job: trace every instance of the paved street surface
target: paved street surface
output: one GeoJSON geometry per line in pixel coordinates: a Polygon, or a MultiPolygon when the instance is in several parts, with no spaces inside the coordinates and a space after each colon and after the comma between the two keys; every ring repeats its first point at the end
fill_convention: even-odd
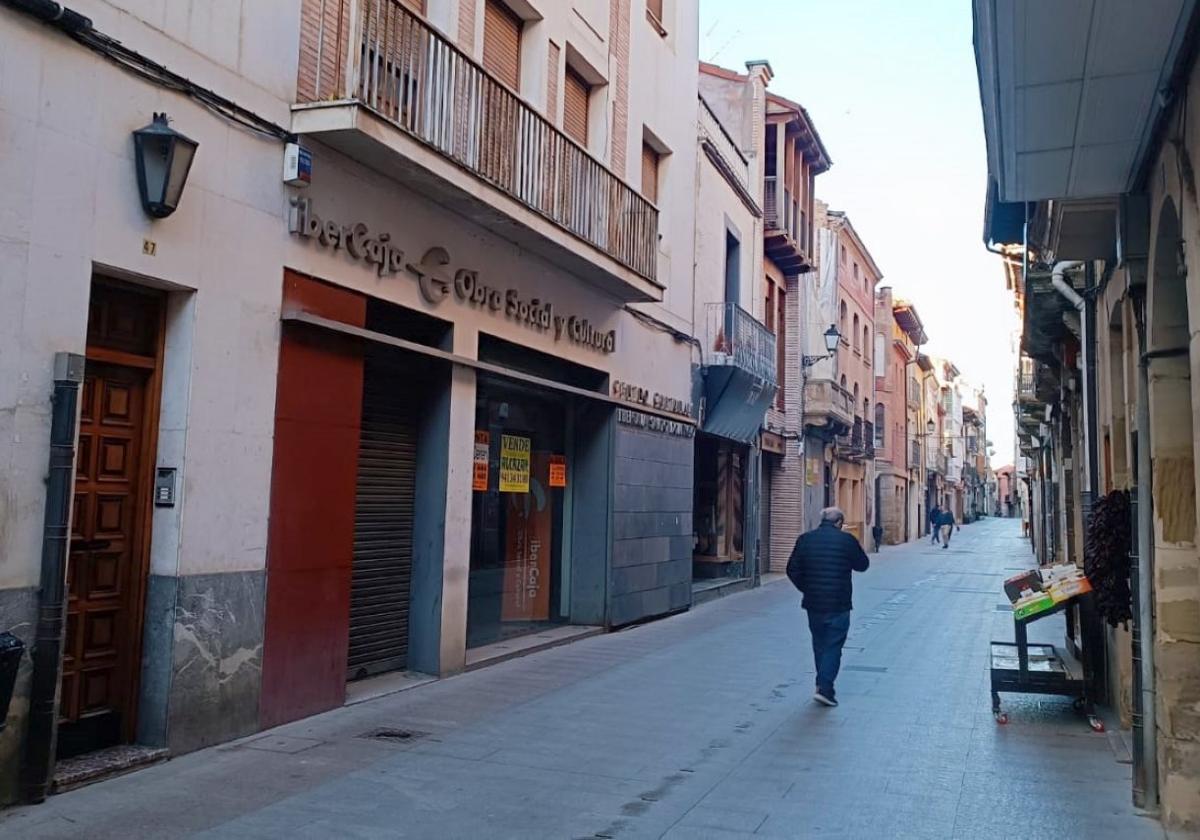
{"type": "MultiPolygon", "coordinates": [[[[821,836],[865,838],[1162,838],[1162,829],[1129,806],[1130,770],[1117,737],[1093,732],[1063,699],[1006,697],[1012,723],[1000,728],[991,717],[986,673],[989,638],[1012,638],[1000,581],[1031,562],[1016,520],[990,520],[963,528],[948,551],[923,544],[883,550],[856,583],[856,611],[838,690],[841,707],[828,710],[811,702],[813,671],[807,629],[790,584],[779,582],[703,606],[688,614],[562,647],[334,712],[54,798],[42,806],[12,810],[0,822],[0,835],[14,837],[161,837],[193,834],[210,838],[791,838],[821,836]],[[416,733],[406,740],[363,737],[380,727],[416,733]]],[[[1059,642],[1063,624],[1056,616],[1035,635],[1059,642]]]]}

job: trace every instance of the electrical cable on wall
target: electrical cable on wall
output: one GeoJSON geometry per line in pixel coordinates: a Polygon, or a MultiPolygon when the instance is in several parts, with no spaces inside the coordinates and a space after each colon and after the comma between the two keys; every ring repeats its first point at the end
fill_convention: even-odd
{"type": "Polygon", "coordinates": [[[90,50],[102,56],[122,69],[156,85],[179,93],[195,101],[216,115],[252,133],[286,142],[293,136],[288,129],[190,80],[124,45],[119,41],[94,29],[91,19],[52,0],[0,0],[0,4],[31,16],[55,28],[90,50]]]}

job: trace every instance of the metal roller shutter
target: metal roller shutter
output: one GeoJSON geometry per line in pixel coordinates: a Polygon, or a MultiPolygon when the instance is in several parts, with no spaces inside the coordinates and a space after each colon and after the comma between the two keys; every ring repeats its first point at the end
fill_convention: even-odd
{"type": "Polygon", "coordinates": [[[417,431],[417,418],[410,395],[400,384],[407,379],[399,364],[377,352],[368,352],[365,363],[352,576],[348,679],[354,679],[407,666],[408,626],[411,586],[417,431]]]}

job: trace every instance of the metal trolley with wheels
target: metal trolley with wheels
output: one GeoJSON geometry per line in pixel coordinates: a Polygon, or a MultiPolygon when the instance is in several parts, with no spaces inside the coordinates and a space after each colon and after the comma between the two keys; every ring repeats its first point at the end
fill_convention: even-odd
{"type": "Polygon", "coordinates": [[[1051,644],[1029,644],[1027,637],[1027,624],[1066,611],[1077,599],[1071,598],[1054,605],[1051,609],[1022,619],[1014,618],[1015,642],[992,640],[990,673],[992,710],[998,724],[1008,724],[1008,715],[1001,710],[1000,692],[1051,695],[1073,697],[1076,710],[1086,713],[1091,728],[1099,733],[1104,731],[1103,721],[1096,715],[1086,676],[1076,676],[1069,667],[1059,649],[1051,644]]]}

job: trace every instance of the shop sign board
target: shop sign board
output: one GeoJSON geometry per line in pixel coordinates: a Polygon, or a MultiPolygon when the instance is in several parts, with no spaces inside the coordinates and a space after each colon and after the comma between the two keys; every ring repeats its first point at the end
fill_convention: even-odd
{"type": "Polygon", "coordinates": [[[549,486],[552,488],[565,488],[567,485],[567,464],[566,457],[562,455],[551,455],[549,463],[549,486]]]}
{"type": "Polygon", "coordinates": [[[501,435],[501,444],[499,487],[499,492],[504,493],[525,494],[530,492],[531,453],[531,438],[512,435],[501,435]]]}
{"type": "Polygon", "coordinates": [[[626,382],[617,380],[612,383],[612,397],[636,405],[648,406],[663,412],[690,418],[693,416],[693,405],[688,401],[657,392],[626,382]]]}
{"type": "Polygon", "coordinates": [[[485,492],[488,490],[489,477],[490,433],[486,431],[475,431],[475,438],[473,464],[473,491],[485,492]]]}
{"type": "Polygon", "coordinates": [[[552,335],[555,341],[565,341],[606,354],[616,352],[616,331],[597,327],[586,318],[570,313],[560,314],[550,301],[526,297],[516,288],[490,285],[479,271],[467,268],[449,269],[452,259],[446,248],[438,246],[428,248],[418,262],[411,261],[407,252],[397,244],[388,233],[373,234],[363,221],[345,225],[337,221],[322,218],[313,211],[311,198],[296,198],[291,201],[289,216],[289,232],[335,251],[344,250],[351,258],[371,266],[381,278],[406,273],[415,279],[422,298],[435,308],[452,296],[458,303],[516,322],[531,330],[552,335]]]}
{"type": "Polygon", "coordinates": [[[623,425],[640,428],[668,435],[685,438],[693,438],[695,434],[695,427],[691,424],[627,409],[619,408],[616,412],[617,421],[623,425]]]}
{"type": "MultiPolygon", "coordinates": [[[[510,495],[507,501],[504,589],[501,607],[501,621],[542,621],[550,618],[551,562],[553,523],[551,502],[540,480],[550,465],[548,453],[539,452],[532,455],[537,477],[533,482],[532,491],[521,495],[510,495]]],[[[530,454],[526,451],[525,456],[527,466],[530,454]]],[[[516,438],[527,442],[529,438],[516,438]]]]}

